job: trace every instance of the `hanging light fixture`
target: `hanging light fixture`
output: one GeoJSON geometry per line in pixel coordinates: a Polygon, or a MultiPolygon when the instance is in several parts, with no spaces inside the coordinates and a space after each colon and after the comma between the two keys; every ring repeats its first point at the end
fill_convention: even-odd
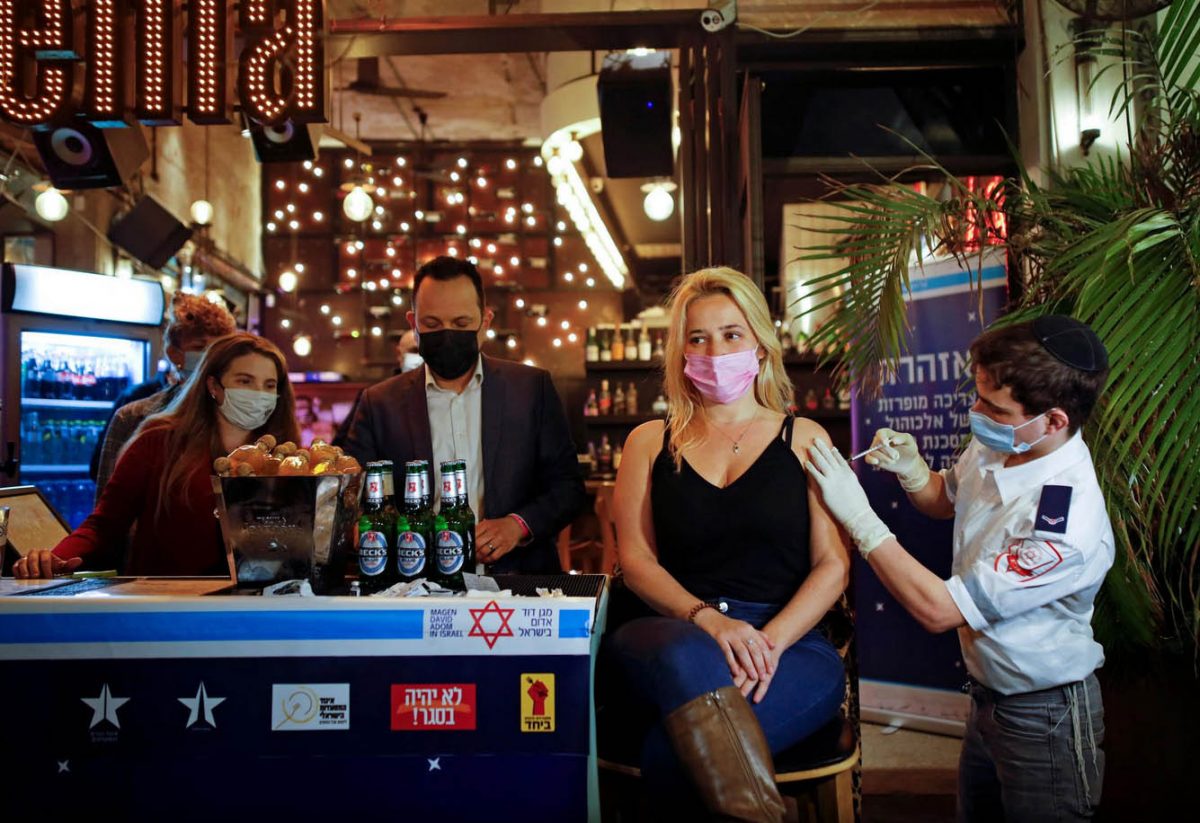
{"type": "MultiPolygon", "coordinates": [[[[364,186],[361,179],[352,179],[343,184],[342,189],[349,189],[342,203],[344,215],[350,220],[356,222],[363,222],[373,213],[375,206],[373,199],[364,186]]],[[[361,113],[356,112],[354,116],[356,127],[356,138],[361,139],[360,129],[361,113]]],[[[361,167],[361,156],[357,164],[347,158],[348,169],[357,165],[361,167]]]]}
{"type": "MultiPolygon", "coordinates": [[[[215,211],[209,199],[209,175],[208,171],[209,143],[209,129],[204,129],[204,197],[193,201],[190,207],[190,214],[194,223],[200,226],[208,226],[211,222],[215,211]]],[[[282,179],[278,183],[283,183],[282,179]]]]}
{"type": "Polygon", "coordinates": [[[294,353],[301,357],[307,357],[312,352],[312,339],[307,335],[302,334],[296,336],[293,340],[292,346],[294,353]]]}
{"type": "Polygon", "coordinates": [[[48,186],[39,193],[35,200],[35,209],[40,218],[48,222],[58,222],[64,219],[69,211],[69,205],[63,194],[57,189],[52,186],[48,186]]]}
{"type": "Polygon", "coordinates": [[[664,221],[671,217],[675,209],[674,199],[671,193],[676,187],[675,183],[670,181],[656,181],[644,184],[641,188],[646,194],[643,201],[643,208],[646,215],[649,219],[658,222],[664,221]]]}
{"type": "Polygon", "coordinates": [[[280,274],[278,282],[281,290],[289,293],[294,291],[298,284],[298,279],[297,275],[294,271],[288,270],[280,274]]]}

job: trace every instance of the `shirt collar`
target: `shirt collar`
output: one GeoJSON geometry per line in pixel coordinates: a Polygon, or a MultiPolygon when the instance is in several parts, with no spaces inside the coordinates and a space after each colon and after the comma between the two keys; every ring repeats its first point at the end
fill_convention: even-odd
{"type": "MultiPolygon", "coordinates": [[[[482,355],[477,357],[477,361],[473,375],[466,388],[469,390],[470,388],[480,386],[483,379],[483,372],[482,355]]],[[[425,380],[425,385],[427,389],[431,388],[437,391],[445,392],[449,390],[444,389],[437,385],[432,372],[427,364],[424,364],[425,380]]]]}
{"type": "Polygon", "coordinates": [[[1074,465],[1087,457],[1089,453],[1080,429],[1065,443],[1053,452],[1031,461],[1012,467],[1003,467],[1008,455],[989,450],[983,468],[992,473],[1002,501],[1005,504],[1030,489],[1039,488],[1051,477],[1074,465]]]}

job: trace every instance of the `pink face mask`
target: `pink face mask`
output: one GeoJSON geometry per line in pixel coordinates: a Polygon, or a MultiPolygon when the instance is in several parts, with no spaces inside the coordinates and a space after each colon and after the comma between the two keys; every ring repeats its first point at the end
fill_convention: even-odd
{"type": "Polygon", "coordinates": [[[759,364],[756,348],[717,356],[685,354],[685,374],[705,399],[718,404],[727,404],[741,397],[753,384],[758,374],[759,364]]]}

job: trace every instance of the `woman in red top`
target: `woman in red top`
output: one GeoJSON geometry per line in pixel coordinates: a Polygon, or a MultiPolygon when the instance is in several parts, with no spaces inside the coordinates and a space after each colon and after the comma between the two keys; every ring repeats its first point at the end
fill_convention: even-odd
{"type": "Polygon", "coordinates": [[[112,564],[132,525],[136,525],[126,572],[136,575],[203,575],[229,572],[218,523],[213,514],[215,503],[210,479],[212,460],[269,432],[281,442],[299,440],[294,401],[283,355],[270,341],[253,334],[242,332],[215,339],[181,393],[165,412],[147,419],[121,457],[91,516],[52,550],[35,550],[14,565],[15,577],[49,577],[74,570],[86,562],[93,567],[112,564]]]}

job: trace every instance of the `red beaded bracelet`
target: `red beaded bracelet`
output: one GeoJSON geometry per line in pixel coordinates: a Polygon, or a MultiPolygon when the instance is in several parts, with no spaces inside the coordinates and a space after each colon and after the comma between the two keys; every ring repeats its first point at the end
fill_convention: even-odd
{"type": "Polygon", "coordinates": [[[692,607],[686,618],[689,623],[694,623],[697,615],[704,609],[710,609],[719,610],[715,603],[705,601],[701,601],[692,607]]]}

